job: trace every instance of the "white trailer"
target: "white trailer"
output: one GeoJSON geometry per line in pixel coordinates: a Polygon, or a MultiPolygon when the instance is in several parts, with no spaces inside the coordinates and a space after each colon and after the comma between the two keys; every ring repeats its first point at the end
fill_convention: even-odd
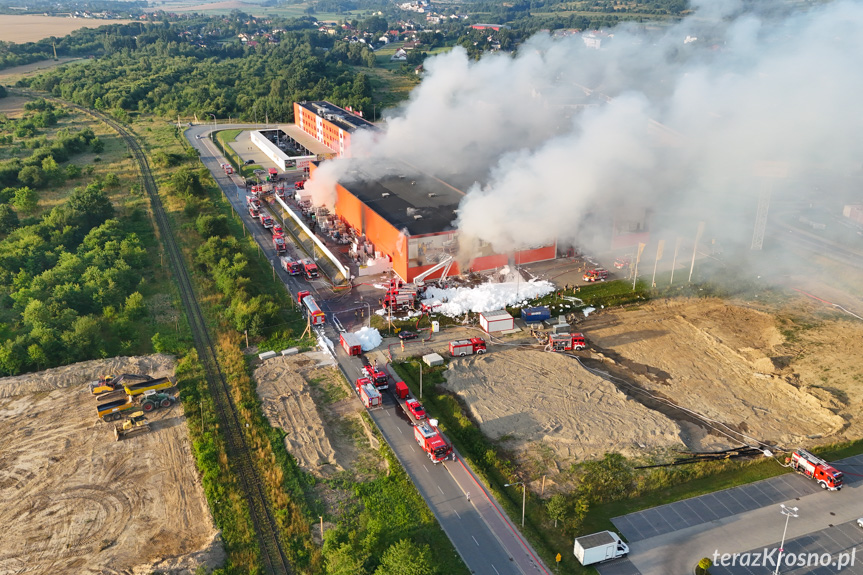
{"type": "Polygon", "coordinates": [[[629,552],[629,548],[616,533],[609,531],[605,531],[576,538],[574,544],[574,556],[585,566],[625,556],[629,552]]]}
{"type": "Polygon", "coordinates": [[[498,310],[489,312],[483,312],[479,314],[480,327],[488,333],[512,330],[514,327],[514,321],[512,316],[505,310],[498,310]]]}

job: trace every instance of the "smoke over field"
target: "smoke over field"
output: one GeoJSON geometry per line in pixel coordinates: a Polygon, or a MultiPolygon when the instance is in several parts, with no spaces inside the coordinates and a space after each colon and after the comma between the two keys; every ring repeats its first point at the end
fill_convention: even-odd
{"type": "MultiPolygon", "coordinates": [[[[540,33],[519,47],[517,55],[493,54],[472,62],[461,48],[425,61],[426,76],[405,104],[388,115],[383,133],[354,138],[355,156],[400,161],[453,182],[467,191],[455,222],[464,235],[490,242],[497,252],[560,240],[581,243],[596,215],[652,212],[658,226],[706,220],[712,231],[738,237],[750,235],[759,190],[770,184],[776,192],[810,174],[859,172],[863,116],[855,111],[863,82],[863,5],[858,2],[830,2],[807,10],[764,16],[764,2],[760,14],[741,10],[739,2],[696,1],[693,16],[660,31],[621,24],[598,50],[586,47],[581,36],[556,38],[540,33]]],[[[336,163],[325,171],[338,178],[336,163]]]]}

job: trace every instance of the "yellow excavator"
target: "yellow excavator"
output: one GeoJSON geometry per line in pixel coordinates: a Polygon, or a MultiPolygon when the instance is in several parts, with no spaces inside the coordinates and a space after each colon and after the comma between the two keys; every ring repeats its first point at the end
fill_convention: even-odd
{"type": "Polygon", "coordinates": [[[136,411],[130,415],[128,419],[121,424],[115,426],[115,436],[117,441],[130,437],[151,431],[151,427],[147,421],[143,411],[136,411]]]}

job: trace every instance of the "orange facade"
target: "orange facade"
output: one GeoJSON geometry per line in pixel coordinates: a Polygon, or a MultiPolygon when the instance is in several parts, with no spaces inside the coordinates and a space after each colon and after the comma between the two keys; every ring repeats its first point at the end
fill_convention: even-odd
{"type": "Polygon", "coordinates": [[[295,124],[300,127],[303,131],[336,152],[339,157],[350,157],[350,132],[342,129],[331,122],[304,108],[296,102],[294,104],[294,114],[295,124]]]}
{"type": "MultiPolygon", "coordinates": [[[[337,195],[335,213],[349,225],[360,233],[365,235],[366,240],[372,244],[375,250],[390,256],[393,264],[393,271],[406,282],[411,282],[418,275],[432,268],[435,264],[409,266],[408,253],[408,238],[401,233],[381,216],[342,186],[337,184],[336,189],[337,195]]],[[[516,265],[548,260],[556,258],[556,244],[544,247],[516,252],[513,256],[516,265]]],[[[471,271],[484,271],[503,267],[510,262],[510,254],[492,254],[474,258],[467,267],[471,271]]],[[[449,276],[459,275],[460,269],[455,261],[448,272],[449,276]]],[[[435,279],[442,276],[442,268],[425,279],[435,279]]],[[[434,235],[453,235],[453,230],[434,235]]],[[[310,167],[312,174],[317,167],[313,162],[310,167]]]]}

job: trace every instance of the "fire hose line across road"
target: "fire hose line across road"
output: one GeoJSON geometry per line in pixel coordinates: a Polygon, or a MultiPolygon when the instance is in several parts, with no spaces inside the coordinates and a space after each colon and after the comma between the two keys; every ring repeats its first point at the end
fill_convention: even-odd
{"type": "Polygon", "coordinates": [[[113,128],[123,139],[138,164],[143,186],[149,196],[154,216],[177,283],[199,357],[203,366],[220,425],[225,434],[227,453],[249,506],[251,519],[260,549],[265,571],[273,575],[289,574],[293,572],[282,547],[274,517],[257,470],[255,466],[230,394],[226,379],[219,365],[216,352],[199,305],[180,250],[174,237],[169,220],[163,206],[146,157],[138,142],[126,128],[112,119],[98,112],[57,99],[39,95],[92,116],[113,128]]]}

